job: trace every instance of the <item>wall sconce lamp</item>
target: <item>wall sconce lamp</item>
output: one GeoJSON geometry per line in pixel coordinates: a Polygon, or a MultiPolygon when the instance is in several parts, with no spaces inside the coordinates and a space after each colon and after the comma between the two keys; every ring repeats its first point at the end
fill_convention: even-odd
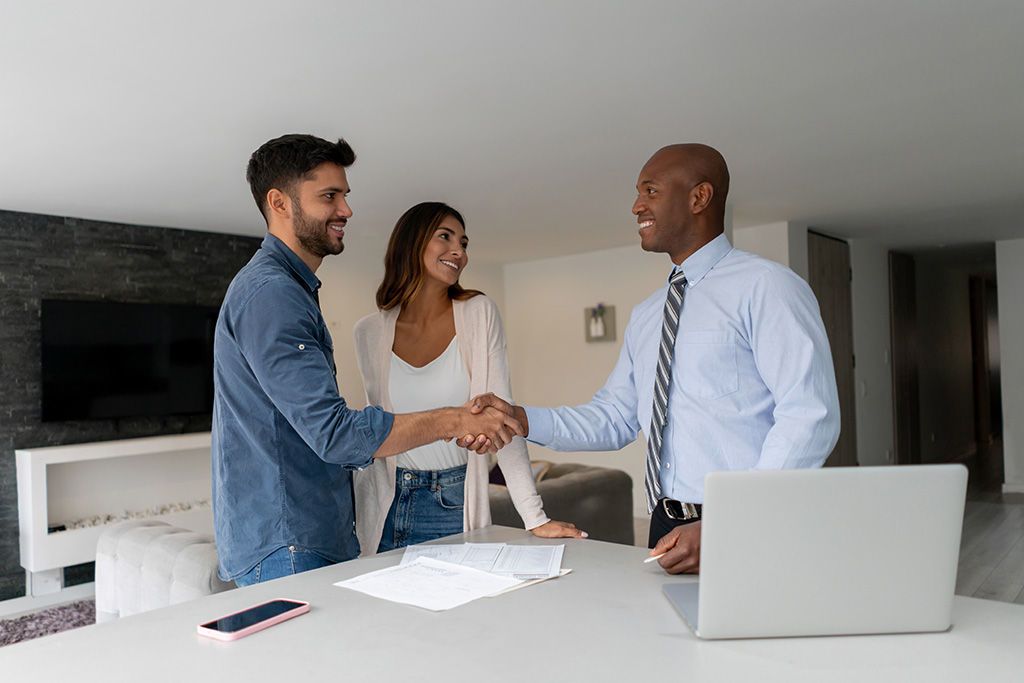
{"type": "Polygon", "coordinates": [[[598,303],[596,307],[584,309],[585,337],[586,342],[615,341],[615,307],[598,303]]]}

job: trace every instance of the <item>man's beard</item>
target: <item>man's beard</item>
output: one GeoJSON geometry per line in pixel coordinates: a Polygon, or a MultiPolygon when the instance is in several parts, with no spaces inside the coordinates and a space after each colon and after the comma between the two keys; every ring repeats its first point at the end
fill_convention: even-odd
{"type": "Polygon", "coordinates": [[[309,217],[303,210],[297,196],[292,201],[295,213],[293,223],[296,237],[303,248],[314,256],[321,259],[327,256],[340,254],[344,248],[344,243],[340,241],[335,241],[331,239],[326,221],[321,222],[309,217]]]}

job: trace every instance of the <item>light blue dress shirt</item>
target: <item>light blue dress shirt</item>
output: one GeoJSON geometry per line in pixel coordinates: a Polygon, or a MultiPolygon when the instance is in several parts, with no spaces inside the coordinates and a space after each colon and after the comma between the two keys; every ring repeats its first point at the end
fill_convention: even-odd
{"type": "MultiPolygon", "coordinates": [[[[687,282],[674,353],[667,422],[663,438],[661,480],[663,496],[702,504],[704,476],[710,471],[815,467],[822,465],[837,441],[840,427],[838,395],[829,345],[815,297],[806,282],[784,266],[732,247],[723,233],[682,263],[687,282]]],[[[636,439],[639,431],[650,428],[660,333],[667,282],[632,311],[618,362],[604,386],[585,406],[553,408],[526,408],[530,441],[560,451],[617,450],[636,439]]]]}

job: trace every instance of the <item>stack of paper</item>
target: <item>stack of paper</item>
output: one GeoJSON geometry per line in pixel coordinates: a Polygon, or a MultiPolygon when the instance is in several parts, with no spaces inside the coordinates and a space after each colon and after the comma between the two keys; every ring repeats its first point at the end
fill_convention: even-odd
{"type": "Polygon", "coordinates": [[[437,611],[449,609],[479,598],[496,595],[567,573],[560,568],[564,546],[509,546],[505,544],[461,544],[457,545],[420,545],[407,548],[401,564],[334,584],[380,598],[437,611]]]}
{"type": "Polygon", "coordinates": [[[406,548],[401,564],[408,564],[420,557],[426,557],[502,576],[506,576],[522,580],[558,577],[565,545],[539,546],[508,545],[503,543],[485,544],[466,543],[453,545],[419,545],[406,548]]]}

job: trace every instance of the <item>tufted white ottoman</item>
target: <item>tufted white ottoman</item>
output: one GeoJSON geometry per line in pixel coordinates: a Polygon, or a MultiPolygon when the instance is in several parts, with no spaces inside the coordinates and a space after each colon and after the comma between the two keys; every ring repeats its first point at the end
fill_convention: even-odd
{"type": "Polygon", "coordinates": [[[233,588],[235,584],[218,579],[216,547],[212,536],[174,527],[157,520],[133,520],[112,526],[101,535],[97,544],[95,571],[96,613],[97,623],[160,607],[182,602],[233,588]]]}

